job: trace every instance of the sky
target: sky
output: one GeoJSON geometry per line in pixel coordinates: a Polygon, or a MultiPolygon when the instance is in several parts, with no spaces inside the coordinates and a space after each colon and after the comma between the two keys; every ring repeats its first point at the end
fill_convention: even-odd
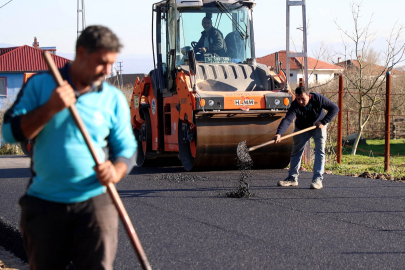
{"type": "MultiPolygon", "coordinates": [[[[77,1],[71,0],[13,0],[7,4],[10,0],[0,0],[0,47],[32,45],[35,36],[42,47],[56,46],[58,55],[73,59],[75,42],[77,37],[77,1]]],[[[117,61],[122,61],[122,69],[124,74],[133,73],[148,73],[153,67],[152,59],[151,28],[152,4],[159,0],[83,0],[85,4],[86,25],[100,24],[110,27],[118,36],[124,45],[123,51],[119,54],[117,61]]],[[[324,48],[331,52],[342,52],[342,35],[334,21],[343,29],[353,32],[354,26],[351,11],[352,0],[333,1],[329,0],[306,0],[307,19],[309,23],[308,38],[308,51],[310,56],[318,55],[320,44],[324,44],[324,48]]],[[[255,32],[256,56],[260,57],[286,48],[286,0],[256,0],[257,4],[253,13],[255,32]]],[[[405,25],[405,0],[386,0],[382,2],[378,0],[355,1],[362,4],[359,25],[364,26],[372,19],[371,28],[377,37],[374,46],[377,51],[383,50],[386,46],[386,40],[394,25],[405,25]]],[[[295,29],[302,26],[301,7],[291,7],[291,37],[296,45],[302,43],[302,31],[295,29]]],[[[293,51],[294,46],[290,45],[293,51]]]]}

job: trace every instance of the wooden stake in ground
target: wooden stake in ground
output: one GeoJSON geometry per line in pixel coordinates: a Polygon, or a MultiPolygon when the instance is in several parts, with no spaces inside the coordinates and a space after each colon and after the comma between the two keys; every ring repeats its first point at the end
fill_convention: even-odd
{"type": "MultiPolygon", "coordinates": [[[[144,270],[152,270],[143,248],[137,235],[130,219],[115,187],[111,182],[107,187],[107,190],[110,195],[119,214],[127,233],[130,240],[136,252],[138,258],[144,270]]],[[[92,143],[89,135],[86,128],[74,104],[69,109],[72,116],[79,129],[83,136],[87,146],[96,164],[98,165],[102,163],[98,156],[92,143]]],[[[44,51],[44,59],[48,66],[49,70],[53,77],[57,85],[60,86],[63,84],[63,80],[49,52],[44,51]]]]}

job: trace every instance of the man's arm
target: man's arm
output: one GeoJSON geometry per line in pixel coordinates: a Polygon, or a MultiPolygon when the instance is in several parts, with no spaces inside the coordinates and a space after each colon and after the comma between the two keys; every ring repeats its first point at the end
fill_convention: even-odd
{"type": "Polygon", "coordinates": [[[322,108],[327,110],[327,113],[323,119],[318,122],[321,122],[323,126],[324,125],[325,125],[331,121],[332,121],[339,111],[339,107],[327,98],[323,96],[321,96],[321,100],[322,102],[321,104],[322,108]]]}
{"type": "Polygon", "coordinates": [[[113,126],[107,139],[112,152],[111,161],[107,161],[94,168],[101,184],[106,185],[110,183],[117,183],[130,172],[135,164],[135,160],[137,148],[137,144],[130,123],[130,112],[125,97],[120,93],[117,98],[116,106],[114,110],[116,115],[114,118],[116,121],[113,126]]]}
{"type": "Polygon", "coordinates": [[[294,120],[296,116],[295,107],[292,103],[291,106],[288,110],[286,115],[278,126],[276,135],[274,135],[273,140],[277,141],[274,143],[279,143],[281,137],[294,120]]]}
{"type": "Polygon", "coordinates": [[[291,106],[288,111],[286,115],[282,120],[278,127],[276,135],[273,138],[273,140],[277,141],[274,143],[279,143],[281,137],[293,121],[295,119],[296,115],[295,108],[292,106],[291,106]]]}
{"type": "Polygon", "coordinates": [[[54,115],[60,111],[73,105],[76,101],[75,95],[73,90],[71,86],[64,80],[64,84],[53,91],[50,98],[48,102],[21,117],[20,122],[21,130],[26,139],[31,139],[35,137],[43,128],[46,124],[54,115]]]}
{"type": "Polygon", "coordinates": [[[195,47],[196,51],[197,50],[196,52],[201,51],[202,48],[203,50],[204,46],[204,38],[205,38],[203,34],[201,34],[201,36],[195,47]]]}
{"type": "Polygon", "coordinates": [[[15,143],[34,138],[42,129],[45,125],[59,109],[60,99],[65,100],[67,106],[69,106],[75,102],[74,93],[72,89],[73,100],[72,101],[68,94],[66,97],[66,88],[70,88],[65,81],[63,87],[52,94],[52,98],[46,102],[41,104],[39,97],[42,85],[40,75],[34,75],[21,89],[14,104],[8,109],[4,116],[4,122],[2,128],[3,137],[6,142],[11,143],[15,143]]]}
{"type": "Polygon", "coordinates": [[[99,165],[94,167],[95,172],[96,170],[97,177],[101,184],[106,186],[110,183],[114,184],[119,182],[120,180],[126,176],[128,169],[128,167],[125,162],[117,161],[113,163],[109,160],[99,165]]]}

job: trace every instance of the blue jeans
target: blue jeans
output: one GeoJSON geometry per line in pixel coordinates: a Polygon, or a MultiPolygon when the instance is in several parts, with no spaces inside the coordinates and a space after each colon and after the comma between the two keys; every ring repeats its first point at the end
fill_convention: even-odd
{"type": "MultiPolygon", "coordinates": [[[[302,155],[306,144],[310,139],[312,137],[315,143],[315,160],[313,168],[313,180],[318,179],[323,180],[324,167],[325,163],[325,144],[327,135],[326,126],[324,128],[311,130],[293,137],[293,144],[290,162],[289,177],[293,177],[298,179],[299,173],[299,169],[301,165],[302,155]]],[[[294,133],[300,130],[295,128],[294,133]]]]}

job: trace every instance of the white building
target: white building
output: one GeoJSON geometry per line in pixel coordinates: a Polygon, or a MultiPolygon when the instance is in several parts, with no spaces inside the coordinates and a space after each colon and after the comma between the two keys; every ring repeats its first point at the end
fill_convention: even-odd
{"type": "MultiPolygon", "coordinates": [[[[342,67],[309,57],[307,57],[308,61],[308,76],[309,74],[308,83],[311,84],[318,84],[327,82],[333,79],[335,74],[342,73],[344,69],[342,67]]],[[[304,78],[304,72],[303,68],[304,64],[304,61],[302,57],[290,57],[290,84],[298,84],[300,78],[304,78]]],[[[257,62],[269,66],[271,70],[275,70],[276,64],[275,58],[276,52],[265,56],[257,58],[257,62]]],[[[286,72],[286,51],[284,50],[278,52],[279,56],[279,62],[282,62],[282,67],[286,72]]]]}

